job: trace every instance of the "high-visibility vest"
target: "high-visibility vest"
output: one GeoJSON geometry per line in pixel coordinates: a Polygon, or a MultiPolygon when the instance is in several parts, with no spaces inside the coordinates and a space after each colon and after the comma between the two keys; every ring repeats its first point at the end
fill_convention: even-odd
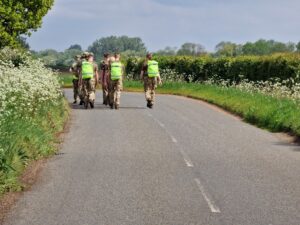
{"type": "Polygon", "coordinates": [[[82,79],[89,79],[93,78],[94,74],[94,67],[93,63],[87,61],[83,61],[82,64],[82,79]]]}
{"type": "Polygon", "coordinates": [[[159,76],[159,71],[158,62],[154,60],[149,60],[148,63],[148,72],[147,70],[148,77],[155,77],[159,76]]]}
{"type": "Polygon", "coordinates": [[[122,63],[120,62],[112,62],[111,65],[111,80],[117,80],[121,79],[122,75],[122,63]]]}

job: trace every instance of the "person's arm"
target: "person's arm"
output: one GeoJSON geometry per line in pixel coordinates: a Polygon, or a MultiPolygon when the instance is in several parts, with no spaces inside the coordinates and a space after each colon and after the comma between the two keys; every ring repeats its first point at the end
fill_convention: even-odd
{"type": "Polygon", "coordinates": [[[99,73],[100,77],[99,80],[102,85],[104,85],[104,81],[105,69],[103,63],[101,63],[100,68],[100,75],[99,73]]]}
{"type": "Polygon", "coordinates": [[[97,86],[99,79],[98,66],[95,64],[94,69],[95,79],[95,83],[97,86]]]}
{"type": "Polygon", "coordinates": [[[83,85],[82,84],[82,71],[81,67],[78,68],[79,80],[79,86],[83,85]]]}
{"type": "Polygon", "coordinates": [[[122,65],[122,79],[124,82],[125,78],[125,67],[126,66],[122,65]]]}
{"type": "Polygon", "coordinates": [[[159,85],[162,85],[162,80],[160,74],[158,74],[157,81],[159,85]]]}
{"type": "Polygon", "coordinates": [[[147,62],[143,63],[142,69],[140,74],[140,78],[142,82],[144,79],[146,68],[147,64],[145,63],[147,62]]]}

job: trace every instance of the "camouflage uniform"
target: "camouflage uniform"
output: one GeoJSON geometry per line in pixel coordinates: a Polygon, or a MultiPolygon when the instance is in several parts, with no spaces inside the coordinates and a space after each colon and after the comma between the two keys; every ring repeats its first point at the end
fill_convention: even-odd
{"type": "Polygon", "coordinates": [[[149,78],[151,77],[145,76],[144,79],[144,87],[145,95],[147,102],[148,102],[153,105],[155,101],[155,90],[157,86],[157,77],[149,78]]]}
{"type": "MultiPolygon", "coordinates": [[[[110,106],[112,109],[114,105],[117,110],[119,108],[120,102],[121,92],[123,88],[123,80],[122,76],[121,78],[117,80],[113,80],[111,79],[111,75],[110,73],[109,86],[109,100],[110,106]]],[[[122,66],[122,71],[124,71],[124,66],[122,66]]],[[[110,62],[109,67],[110,67],[112,62],[110,62]]],[[[116,62],[115,60],[114,62],[116,62]]]]}
{"type": "Polygon", "coordinates": [[[85,102],[93,102],[95,101],[96,93],[95,95],[96,89],[96,82],[95,75],[98,70],[98,67],[96,63],[92,63],[94,64],[94,77],[89,79],[82,79],[82,93],[84,101],[85,102]]]}
{"type": "Polygon", "coordinates": [[[155,100],[155,90],[157,87],[157,77],[148,77],[148,60],[146,60],[143,65],[142,69],[144,73],[144,78],[143,76],[144,82],[144,87],[145,97],[148,103],[152,105],[154,104],[155,100]]]}
{"type": "Polygon", "coordinates": [[[120,101],[121,93],[123,86],[122,78],[118,80],[110,80],[110,84],[109,82],[110,88],[110,95],[109,93],[110,104],[118,106],[120,105],[120,101]]]}
{"type": "Polygon", "coordinates": [[[79,66],[80,60],[77,60],[77,61],[73,63],[70,69],[70,70],[73,74],[73,81],[72,79],[73,87],[74,98],[74,102],[75,104],[77,100],[80,95],[79,78],[79,66]]]}
{"type": "Polygon", "coordinates": [[[110,62],[103,60],[100,67],[101,69],[101,79],[103,95],[103,104],[107,105],[108,103],[109,105],[109,63],[110,62]]]}
{"type": "Polygon", "coordinates": [[[94,78],[90,79],[83,79],[82,82],[82,93],[84,97],[84,101],[87,102],[94,102],[95,100],[95,93],[96,89],[95,85],[96,83],[94,78]]]}

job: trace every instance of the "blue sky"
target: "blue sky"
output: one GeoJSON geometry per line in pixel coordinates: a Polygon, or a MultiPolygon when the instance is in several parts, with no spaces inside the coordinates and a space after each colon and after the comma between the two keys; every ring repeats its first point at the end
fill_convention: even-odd
{"type": "Polygon", "coordinates": [[[141,37],[150,51],[161,49],[167,46],[178,47],[185,42],[193,42],[203,44],[208,51],[213,51],[215,46],[221,41],[230,41],[238,43],[243,43],[249,41],[254,41],[260,38],[276,40],[286,42],[291,41],[296,42],[300,41],[300,0],[254,0],[250,1],[240,0],[55,0],[55,5],[44,19],[42,28],[33,34],[28,40],[33,50],[52,48],[59,50],[63,50],[76,43],[86,48],[95,40],[102,37],[113,35],[124,35],[141,37]]]}

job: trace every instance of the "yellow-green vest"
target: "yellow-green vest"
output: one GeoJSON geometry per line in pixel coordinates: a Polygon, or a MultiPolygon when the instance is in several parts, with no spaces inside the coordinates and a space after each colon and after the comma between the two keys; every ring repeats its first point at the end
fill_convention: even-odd
{"type": "Polygon", "coordinates": [[[111,80],[118,80],[122,78],[122,63],[120,62],[112,62],[111,65],[111,80]]]}
{"type": "Polygon", "coordinates": [[[82,79],[90,79],[94,77],[94,67],[93,63],[87,61],[83,61],[82,64],[82,79]]]}
{"type": "Polygon", "coordinates": [[[150,76],[150,78],[159,76],[159,71],[158,62],[154,60],[149,60],[148,63],[148,70],[147,72],[149,78],[150,76]]]}

